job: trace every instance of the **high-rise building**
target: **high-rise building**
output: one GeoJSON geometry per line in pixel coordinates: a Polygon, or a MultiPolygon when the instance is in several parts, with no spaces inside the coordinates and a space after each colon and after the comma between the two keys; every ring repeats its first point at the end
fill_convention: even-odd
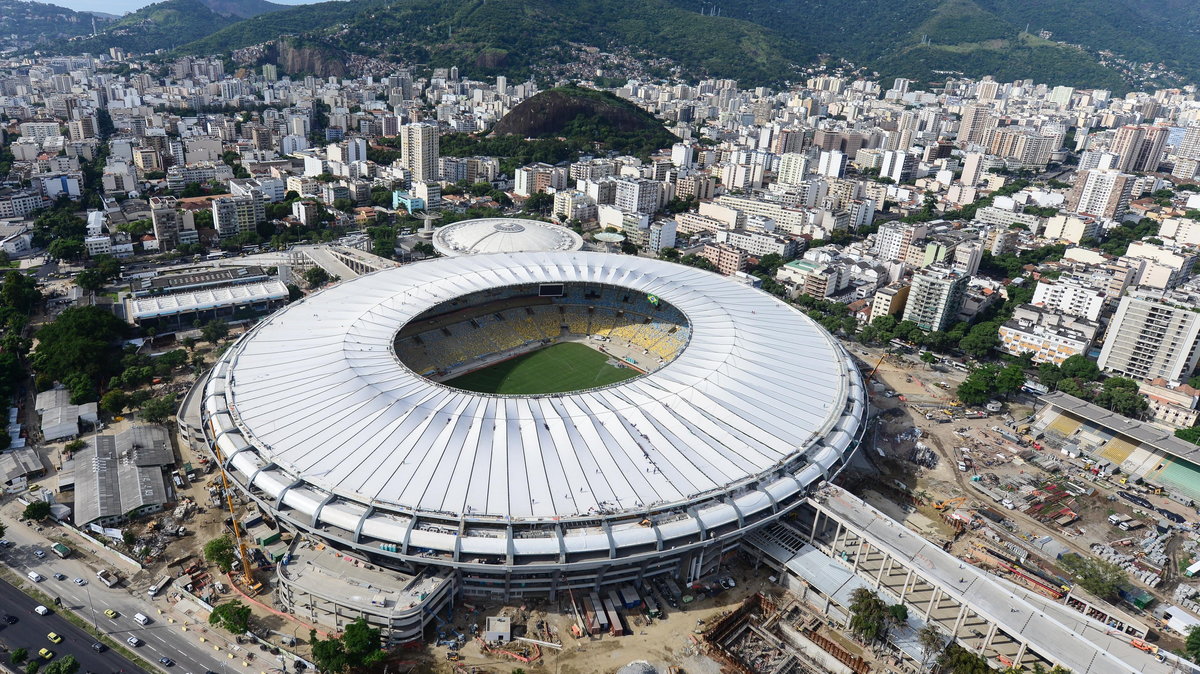
{"type": "Polygon", "coordinates": [[[1120,158],[1116,168],[1122,171],[1140,171],[1151,172],[1156,171],[1161,160],[1168,133],[1167,127],[1158,126],[1146,126],[1126,125],[1118,129],[1111,148],[1120,158]]]}
{"type": "Polygon", "coordinates": [[[902,320],[912,321],[924,330],[931,331],[945,330],[954,321],[963,302],[968,277],[941,265],[935,265],[921,271],[914,276],[902,320]]]}
{"type": "Polygon", "coordinates": [[[986,131],[995,126],[995,120],[992,116],[990,107],[981,103],[964,106],[957,136],[958,141],[962,145],[982,142],[986,131]]]}
{"type": "Polygon", "coordinates": [[[960,180],[963,185],[973,186],[979,183],[982,178],[984,170],[984,154],[976,152],[974,153],[967,153],[964,157],[962,174],[960,180]]]}
{"type": "Polygon", "coordinates": [[[1192,122],[1187,128],[1178,148],[1175,153],[1178,158],[1193,160],[1200,160],[1200,122],[1192,122]]]}
{"type": "Polygon", "coordinates": [[[818,166],[818,173],[823,176],[833,178],[841,178],[844,174],[847,158],[845,154],[838,150],[820,152],[818,166]]]}
{"type": "Polygon", "coordinates": [[[1185,381],[1200,361],[1200,313],[1196,313],[1193,307],[1176,305],[1155,294],[1134,294],[1123,297],[1110,323],[1098,363],[1103,371],[1140,380],[1150,380],[1160,377],[1171,382],[1185,381]]]}
{"type": "Polygon", "coordinates": [[[659,183],[655,181],[642,179],[627,179],[617,181],[614,205],[621,211],[627,213],[644,213],[651,214],[659,210],[662,191],[659,183]]]}
{"type": "Polygon", "coordinates": [[[800,153],[787,153],[780,156],[778,176],[778,182],[785,185],[798,185],[806,180],[810,161],[807,155],[800,153]]]}
{"type": "Polygon", "coordinates": [[[437,180],[438,174],[439,139],[437,126],[429,123],[417,123],[402,126],[401,141],[402,164],[411,174],[411,178],[413,182],[437,180]]]}
{"type": "Polygon", "coordinates": [[[160,250],[170,250],[177,247],[179,240],[179,232],[182,227],[181,214],[172,204],[151,209],[153,230],[155,238],[159,244],[160,250]]]}
{"type": "Polygon", "coordinates": [[[916,157],[900,150],[889,150],[884,153],[879,176],[890,178],[897,184],[910,184],[914,179],[918,165],[918,161],[916,157]]]}
{"type": "Polygon", "coordinates": [[[265,220],[265,200],[260,192],[253,190],[250,196],[228,197],[219,197],[212,202],[213,224],[221,239],[232,237],[247,231],[255,231],[256,224],[265,220]]]}
{"type": "Polygon", "coordinates": [[[1072,212],[1107,218],[1115,218],[1125,213],[1128,208],[1135,177],[1114,169],[1098,170],[1078,171],[1075,176],[1075,182],[1066,198],[1066,209],[1072,212]]]}
{"type": "Polygon", "coordinates": [[[906,223],[894,221],[881,225],[876,235],[875,242],[875,251],[881,259],[889,261],[903,259],[910,245],[925,236],[928,230],[927,224],[921,223],[906,223]]]}

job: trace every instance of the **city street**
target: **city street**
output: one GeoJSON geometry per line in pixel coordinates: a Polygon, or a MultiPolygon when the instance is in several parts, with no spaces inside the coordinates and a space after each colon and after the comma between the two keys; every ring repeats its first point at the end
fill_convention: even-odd
{"type": "Polygon", "coordinates": [[[5,614],[17,618],[17,623],[9,625],[0,623],[0,643],[9,651],[19,648],[27,649],[29,660],[39,660],[38,649],[48,648],[54,652],[57,659],[69,654],[75,657],[81,665],[80,671],[107,674],[111,672],[140,672],[144,671],[115,651],[108,649],[99,654],[90,647],[97,639],[58,614],[58,609],[51,607],[54,612],[44,616],[36,614],[33,610],[38,603],[7,582],[0,580],[0,601],[3,605],[5,614]],[[63,641],[58,644],[51,643],[47,636],[51,631],[63,637],[63,641]]]}
{"type": "MultiPolygon", "coordinates": [[[[22,577],[34,570],[46,578],[36,585],[38,590],[62,601],[62,608],[50,607],[56,610],[72,610],[116,641],[124,642],[132,635],[144,642],[134,649],[142,658],[156,665],[161,657],[168,657],[176,663],[165,671],[198,674],[212,670],[222,674],[265,671],[277,667],[273,659],[244,666],[248,653],[251,658],[266,654],[252,653],[234,643],[228,636],[190,617],[176,614],[163,595],[151,602],[143,586],[130,587],[126,580],[115,588],[109,588],[96,578],[96,570],[77,557],[61,559],[53,555],[47,542],[39,533],[25,524],[9,520],[5,537],[14,545],[0,550],[0,559],[22,577]],[[137,624],[132,618],[139,611],[154,621],[145,626],[137,624]],[[118,611],[118,617],[112,620],[104,615],[106,608],[118,611]],[[66,580],[55,580],[52,575],[57,572],[66,575],[66,580]],[[74,583],[76,577],[88,581],[83,587],[74,583]],[[35,550],[45,551],[45,558],[35,556],[35,550]]],[[[80,643],[82,649],[94,654],[88,646],[95,639],[80,643]]],[[[36,602],[21,594],[32,610],[36,602]]],[[[9,642],[0,631],[0,641],[9,642]]],[[[30,618],[43,619],[31,613],[30,618]]],[[[95,671],[112,671],[119,668],[95,671]]]]}

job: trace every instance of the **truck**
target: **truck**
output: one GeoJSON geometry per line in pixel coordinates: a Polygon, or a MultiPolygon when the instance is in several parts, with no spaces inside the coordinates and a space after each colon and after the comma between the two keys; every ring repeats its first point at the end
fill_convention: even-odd
{"type": "Polygon", "coordinates": [[[1108,516],[1108,520],[1111,525],[1115,526],[1124,531],[1128,531],[1133,530],[1141,526],[1141,522],[1127,515],[1116,513],[1108,516]]]}
{"type": "Polygon", "coordinates": [[[150,597],[155,597],[167,588],[170,584],[172,580],[172,576],[168,575],[163,575],[154,585],[150,586],[147,592],[150,597]]]}
{"type": "Polygon", "coordinates": [[[106,586],[111,588],[117,585],[121,579],[116,573],[105,570],[101,570],[96,573],[97,578],[103,582],[106,586]]]}
{"type": "Polygon", "coordinates": [[[66,558],[70,556],[72,552],[71,548],[60,543],[54,543],[51,547],[52,551],[60,558],[66,558]]]}

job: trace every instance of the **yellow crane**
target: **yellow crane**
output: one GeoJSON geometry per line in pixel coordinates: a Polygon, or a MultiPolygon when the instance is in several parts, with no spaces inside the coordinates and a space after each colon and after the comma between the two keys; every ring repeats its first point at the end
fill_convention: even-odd
{"type": "Polygon", "coordinates": [[[227,475],[224,466],[224,456],[215,441],[212,446],[217,462],[217,466],[219,470],[227,506],[231,516],[231,522],[241,562],[241,570],[244,582],[248,590],[256,583],[250,570],[250,560],[248,552],[242,538],[232,497],[232,493],[227,475]]]}

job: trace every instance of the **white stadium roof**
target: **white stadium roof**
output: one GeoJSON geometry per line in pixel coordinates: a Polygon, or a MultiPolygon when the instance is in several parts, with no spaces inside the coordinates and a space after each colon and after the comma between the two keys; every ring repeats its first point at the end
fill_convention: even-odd
{"type": "MultiPolygon", "coordinates": [[[[734,490],[789,465],[805,450],[826,447],[812,456],[846,452],[862,418],[862,383],[847,354],[826,331],[793,307],[726,278],[683,265],[605,253],[575,252],[475,256],[437,259],[373,273],[330,288],[280,310],[244,336],[215,369],[205,397],[216,435],[240,437],[223,446],[233,466],[267,494],[296,503],[326,496],[386,510],[536,521],[670,507],[734,490]],[[500,396],[472,393],[435,383],[412,372],[395,357],[393,342],[402,325],[438,303],[489,288],[541,282],[585,282],[611,284],[658,296],[685,313],[691,325],[691,340],[676,359],[655,372],[603,388],[539,396],[500,396]]],[[[318,512],[327,521],[346,506],[331,504],[318,512]]]]}
{"type": "Polygon", "coordinates": [[[512,218],[482,218],[457,222],[438,228],[433,237],[433,245],[438,252],[447,256],[457,256],[494,253],[505,253],[547,251],[578,251],[583,245],[582,237],[568,228],[536,220],[512,218]]]}
{"type": "Polygon", "coordinates": [[[130,300],[130,316],[136,320],[180,314],[285,299],[289,296],[286,284],[276,280],[200,289],[192,291],[146,296],[130,300]]]}

